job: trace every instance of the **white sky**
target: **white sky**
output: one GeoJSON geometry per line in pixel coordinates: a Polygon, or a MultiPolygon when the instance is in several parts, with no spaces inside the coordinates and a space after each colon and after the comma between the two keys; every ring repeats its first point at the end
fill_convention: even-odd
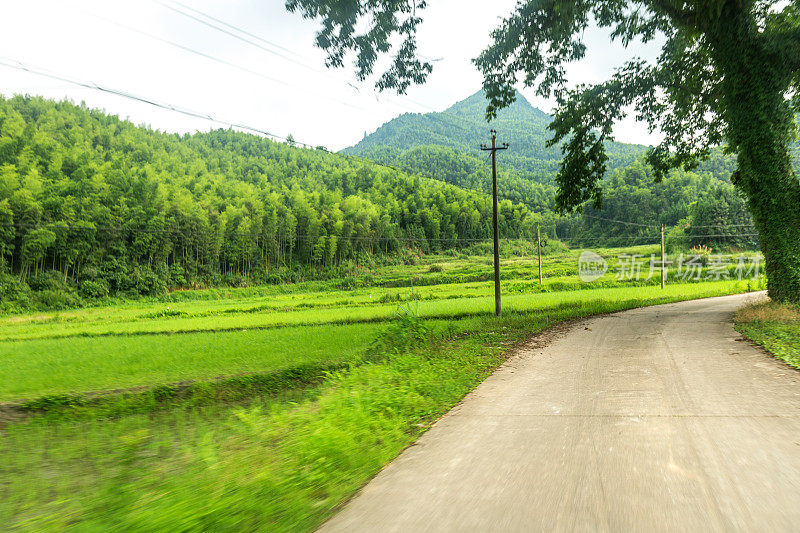
{"type": "MultiPolygon", "coordinates": [[[[177,14],[153,0],[1,0],[4,25],[0,37],[0,57],[21,62],[56,73],[257,128],[283,136],[292,133],[296,140],[337,150],[358,142],[363,135],[403,112],[440,111],[480,89],[482,79],[470,61],[489,43],[489,34],[513,8],[517,0],[483,2],[460,0],[432,0],[424,13],[424,22],[419,37],[421,54],[440,59],[426,85],[411,88],[406,98],[387,93],[375,95],[372,82],[357,83],[351,69],[331,71],[324,69],[324,54],[312,45],[318,23],[284,11],[284,0],[181,0],[184,4],[209,14],[292,51],[293,55],[276,48],[272,54],[177,14]],[[172,41],[258,73],[254,74],[206,59],[137,32],[130,28],[172,41]],[[358,92],[346,82],[359,86],[358,92]]],[[[115,96],[0,66],[0,93],[6,96],[21,93],[77,101],[161,130],[180,132],[205,131],[218,125],[115,96]]],[[[606,79],[613,69],[631,57],[655,58],[657,47],[639,45],[627,50],[609,43],[606,32],[595,29],[587,32],[588,57],[569,69],[570,83],[594,82],[606,79]]],[[[658,142],[658,137],[631,119],[618,124],[615,133],[619,141],[647,144],[658,142]]],[[[553,103],[538,99],[529,88],[522,91],[532,104],[550,112],[553,103]]]]}

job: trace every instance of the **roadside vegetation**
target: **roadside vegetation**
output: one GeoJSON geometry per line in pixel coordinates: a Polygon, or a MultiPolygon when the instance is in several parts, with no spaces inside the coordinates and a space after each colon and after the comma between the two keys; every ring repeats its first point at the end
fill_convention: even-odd
{"type": "Polygon", "coordinates": [[[765,301],[747,306],[738,311],[735,319],[736,329],[746,337],[763,347],[779,359],[800,370],[800,307],[792,304],[783,304],[771,301],[765,301]]]}
{"type": "MultiPolygon", "coordinates": [[[[272,141],[232,129],[180,135],[155,131],[79,105],[24,96],[0,97],[0,528],[23,531],[311,531],[532,336],[561,321],[649,305],[767,289],[762,261],[769,261],[769,292],[775,301],[796,303],[800,295],[800,186],[796,177],[797,49],[780,43],[796,38],[797,1],[771,11],[756,3],[657,8],[630,11],[591,0],[554,13],[545,3],[522,1],[475,63],[485,78],[483,90],[443,113],[401,116],[343,154],[272,141]],[[663,53],[654,64],[637,60],[616,71],[610,82],[566,92],[562,67],[584,55],[574,42],[592,19],[625,41],[665,34],[663,53]],[[505,154],[498,214],[502,248],[503,317],[493,317],[491,244],[492,207],[486,162],[475,145],[494,116],[516,149],[505,154]],[[658,147],[613,143],[611,123],[632,109],[665,137],[658,147]],[[560,94],[554,118],[533,108],[514,90],[521,67],[543,96],[560,94]],[[578,253],[567,246],[593,247],[592,266],[608,266],[590,285],[578,278],[578,253]],[[651,261],[658,260],[664,233],[670,264],[666,289],[651,261]],[[533,238],[545,236],[542,283],[533,238]]],[[[288,7],[323,23],[317,41],[336,63],[351,51],[359,52],[362,79],[399,30],[405,47],[380,80],[379,87],[401,89],[424,80],[433,66],[415,58],[418,14],[396,1],[373,18],[376,1],[353,17],[348,9],[322,9],[330,0],[291,0],[288,7]]],[[[739,312],[735,327],[789,364],[800,369],[800,309],[765,302],[739,312]]]]}

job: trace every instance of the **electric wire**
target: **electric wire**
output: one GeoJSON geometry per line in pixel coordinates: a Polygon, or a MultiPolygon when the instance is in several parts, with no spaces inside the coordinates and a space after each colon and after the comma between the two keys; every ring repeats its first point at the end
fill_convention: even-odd
{"type": "Polygon", "coordinates": [[[607,218],[591,215],[584,213],[583,216],[587,218],[599,220],[607,222],[620,224],[639,227],[654,228],[660,228],[660,226],[650,224],[646,224],[624,221],[607,218]]]}
{"type": "MultiPolygon", "coordinates": [[[[613,219],[591,215],[584,213],[583,217],[613,223],[646,228],[660,229],[660,225],[638,223],[613,219]]],[[[697,225],[691,224],[684,229],[690,230],[696,228],[715,228],[719,229],[732,228],[751,228],[755,226],[752,224],[741,224],[719,225],[697,225]]],[[[664,230],[682,227],[678,225],[670,226],[665,225],[664,230]]],[[[695,235],[698,236],[710,237],[719,236],[729,236],[726,234],[712,235],[695,235]]],[[[741,236],[752,236],[758,234],[746,234],[741,236]]]]}
{"type": "MultiPolygon", "coordinates": [[[[150,98],[140,96],[127,92],[99,85],[100,84],[70,78],[64,75],[51,72],[15,60],[0,56],[0,66],[16,69],[70,84],[115,95],[188,116],[226,125],[230,127],[248,131],[283,141],[289,141],[286,137],[262,129],[237,122],[221,119],[208,114],[183,108],[170,104],[162,103],[150,98]]],[[[311,145],[300,141],[293,141],[297,144],[309,148],[315,148],[311,145]]]]}
{"type": "Polygon", "coordinates": [[[251,74],[256,75],[288,87],[295,87],[282,80],[267,75],[261,72],[253,70],[249,68],[211,55],[154,34],[108,18],[91,12],[90,15],[104,22],[124,29],[130,32],[145,36],[149,38],[185,51],[219,63],[228,66],[238,69],[251,74]]]}
{"type": "MultiPolygon", "coordinates": [[[[166,0],[170,3],[213,21],[223,26],[247,36],[251,38],[290,54],[302,60],[309,59],[288,48],[246,30],[240,27],[227,22],[208,13],[197,9],[175,0],[166,0]]],[[[307,63],[298,61],[297,64],[313,70],[324,75],[331,77],[348,85],[355,90],[360,93],[360,88],[350,83],[331,76],[329,71],[317,68],[307,63]]],[[[425,108],[431,111],[436,111],[429,107],[407,96],[403,96],[402,98],[420,107],[425,108]]],[[[420,55],[420,57],[428,61],[435,62],[439,62],[443,58],[430,58],[420,55]]],[[[153,0],[163,6],[164,2],[153,0]]]]}
{"type": "MultiPolygon", "coordinates": [[[[271,41],[267,40],[260,36],[245,30],[239,27],[226,22],[207,13],[187,5],[176,0],[171,0],[171,3],[179,6],[182,8],[207,18],[221,25],[241,33],[266,44],[267,45],[277,48],[282,51],[301,58],[303,57],[296,52],[271,41]]],[[[165,5],[161,2],[156,2],[163,6],[165,5]]]]}
{"type": "Polygon", "coordinates": [[[208,27],[212,28],[233,38],[239,40],[266,52],[291,62],[314,70],[313,68],[288,57],[281,53],[266,47],[248,38],[242,36],[232,31],[226,29],[214,23],[205,20],[159,0],[151,0],[155,3],[165,8],[208,27]]]}
{"type": "MultiPolygon", "coordinates": [[[[151,0],[155,3],[173,12],[181,15],[259,49],[311,71],[325,76],[340,82],[344,83],[360,94],[360,89],[351,83],[345,82],[334,76],[330,72],[324,71],[275,51],[262,45],[248,38],[226,29],[212,22],[205,20],[159,0],[151,0]]],[[[231,24],[221,22],[236,31],[249,36],[254,35],[231,24]]],[[[195,9],[189,8],[193,11],[199,13],[203,16],[215,21],[219,21],[219,19],[195,9]]],[[[260,40],[282,49],[284,48],[258,37],[254,37],[260,40]]],[[[339,103],[365,111],[365,109],[358,107],[339,101],[339,103]]],[[[395,104],[408,109],[412,109],[402,104],[395,104]]]]}
{"type": "Polygon", "coordinates": [[[256,76],[289,88],[297,89],[331,101],[360,111],[367,112],[368,110],[359,106],[333,97],[326,93],[312,90],[308,87],[289,83],[283,80],[273,77],[262,72],[206,53],[174,41],[159,36],[154,34],[96,14],[91,13],[90,15],[97,19],[126,30],[143,36],[215,62],[256,76]]]}
{"type": "MultiPolygon", "coordinates": [[[[333,75],[328,71],[317,68],[305,62],[293,59],[256,43],[250,39],[255,39],[289,53],[299,58],[303,56],[284,47],[232,24],[226,22],[207,13],[173,0],[172,3],[208,19],[214,22],[205,21],[197,16],[185,12],[180,9],[159,0],[151,0],[155,3],[176,13],[265,51],[307,69],[335,80],[348,86],[360,94],[361,89],[352,83],[344,81],[333,75]],[[217,24],[223,25],[233,31],[220,28],[217,24]],[[238,32],[248,37],[246,38],[232,32],[238,32]]],[[[403,95],[404,99],[431,112],[436,112],[433,108],[403,95]]],[[[398,97],[398,101],[390,102],[396,105],[415,112],[413,108],[407,106],[398,97]]]]}
{"type": "Polygon", "coordinates": [[[701,238],[724,237],[740,238],[747,237],[756,237],[760,236],[756,233],[751,233],[747,234],[707,234],[697,235],[689,234],[684,237],[691,238],[701,238]]]}
{"type": "Polygon", "coordinates": [[[730,224],[724,225],[726,224],[714,225],[696,225],[692,224],[688,227],[693,228],[732,228],[736,227],[743,228],[747,228],[754,227],[754,224],[750,223],[751,224],[730,224]]]}

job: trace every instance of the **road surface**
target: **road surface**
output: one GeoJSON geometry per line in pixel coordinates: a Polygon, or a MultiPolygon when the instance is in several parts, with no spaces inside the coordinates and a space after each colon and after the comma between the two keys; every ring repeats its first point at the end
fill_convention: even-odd
{"type": "Polygon", "coordinates": [[[544,348],[527,347],[511,359],[368,484],[345,508],[322,527],[323,531],[697,531],[719,530],[800,531],[800,374],[741,339],[732,327],[733,312],[753,295],[716,298],[639,309],[587,320],[559,336],[544,348]]]}

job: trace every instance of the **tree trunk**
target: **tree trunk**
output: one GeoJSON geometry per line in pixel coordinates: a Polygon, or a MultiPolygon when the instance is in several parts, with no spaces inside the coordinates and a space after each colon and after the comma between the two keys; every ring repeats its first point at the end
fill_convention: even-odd
{"type": "Polygon", "coordinates": [[[760,246],[765,258],[769,297],[777,301],[800,302],[800,185],[788,162],[788,153],[785,167],[781,170],[758,161],[764,157],[756,157],[752,163],[746,161],[747,157],[740,156],[740,167],[737,182],[747,195],[749,207],[759,236],[760,246]]]}
{"type": "Polygon", "coordinates": [[[759,236],[761,249],[764,254],[769,296],[776,301],[800,302],[800,184],[792,168],[788,148],[795,119],[785,97],[790,77],[782,68],[781,64],[755,41],[750,41],[726,58],[730,60],[725,70],[727,75],[723,84],[730,144],[738,154],[738,168],[732,179],[733,183],[744,192],[759,236]]]}

